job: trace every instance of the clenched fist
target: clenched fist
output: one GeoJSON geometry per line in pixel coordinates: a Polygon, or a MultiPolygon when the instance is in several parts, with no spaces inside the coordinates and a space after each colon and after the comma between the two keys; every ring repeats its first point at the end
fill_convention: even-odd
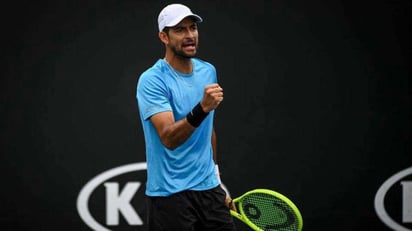
{"type": "Polygon", "coordinates": [[[212,85],[207,85],[204,90],[204,93],[203,98],[200,104],[204,112],[208,113],[209,112],[217,108],[219,105],[223,100],[223,89],[217,84],[210,84],[212,85]]]}

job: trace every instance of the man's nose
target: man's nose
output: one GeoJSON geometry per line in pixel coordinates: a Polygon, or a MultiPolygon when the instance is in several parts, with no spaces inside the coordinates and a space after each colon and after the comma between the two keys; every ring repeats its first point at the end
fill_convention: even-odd
{"type": "Polygon", "coordinates": [[[186,33],[186,37],[191,38],[195,37],[194,36],[194,32],[192,30],[188,29],[187,29],[185,35],[186,33]]]}

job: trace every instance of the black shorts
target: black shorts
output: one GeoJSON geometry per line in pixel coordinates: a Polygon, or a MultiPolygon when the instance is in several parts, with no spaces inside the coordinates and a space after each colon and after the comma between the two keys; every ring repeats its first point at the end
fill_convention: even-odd
{"type": "Polygon", "coordinates": [[[150,231],[232,231],[236,230],[232,217],[228,208],[225,204],[226,193],[219,185],[218,187],[204,191],[185,191],[166,197],[147,197],[147,216],[148,226],[150,231]]]}

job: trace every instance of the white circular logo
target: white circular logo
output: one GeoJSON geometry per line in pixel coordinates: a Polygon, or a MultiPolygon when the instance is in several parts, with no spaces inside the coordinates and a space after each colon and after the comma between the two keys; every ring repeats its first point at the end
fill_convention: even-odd
{"type": "MultiPolygon", "coordinates": [[[[393,185],[398,182],[402,179],[409,175],[412,175],[412,167],[411,167],[399,172],[388,179],[383,183],[377,192],[375,199],[375,204],[374,202],[376,212],[378,216],[386,225],[394,230],[399,231],[412,231],[412,230],[404,227],[396,222],[390,217],[385,208],[385,198],[386,194],[393,185]]],[[[412,222],[412,181],[404,181],[400,183],[403,187],[402,206],[402,220],[404,223],[408,223],[412,222]]]]}
{"type": "MultiPolygon", "coordinates": [[[[110,178],[134,171],[146,170],[147,166],[145,162],[140,162],[126,165],[114,168],[106,171],[98,175],[89,181],[81,190],[77,199],[77,209],[79,214],[82,219],[88,226],[94,230],[105,231],[111,231],[100,224],[94,219],[89,210],[88,204],[90,196],[97,187],[110,178]]],[[[123,202],[125,202],[124,198],[128,198],[130,201],[130,197],[134,195],[135,192],[140,185],[139,184],[135,184],[128,188],[131,189],[126,191],[132,192],[123,194],[123,200],[117,200],[123,203],[125,210],[128,209],[128,204],[123,202]]],[[[135,224],[142,224],[142,223],[139,217],[133,213],[129,213],[129,219],[135,221],[135,224]]]]}

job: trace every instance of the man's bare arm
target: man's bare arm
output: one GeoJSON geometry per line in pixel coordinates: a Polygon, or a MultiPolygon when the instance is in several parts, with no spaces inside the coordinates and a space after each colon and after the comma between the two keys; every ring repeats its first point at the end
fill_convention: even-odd
{"type": "Polygon", "coordinates": [[[167,111],[156,114],[151,117],[151,121],[153,124],[158,134],[163,145],[169,149],[173,150],[179,146],[187,140],[191,135],[194,132],[195,128],[187,122],[186,118],[179,121],[175,122],[174,117],[172,112],[167,111]]]}
{"type": "MultiPolygon", "coordinates": [[[[186,118],[176,121],[171,111],[165,111],[153,115],[150,119],[154,126],[164,146],[172,150],[173,150],[185,142],[189,138],[196,128],[197,127],[192,126],[186,118]]],[[[207,113],[217,108],[223,99],[223,89],[217,84],[212,84],[205,87],[204,94],[200,105],[203,111],[207,113]]]]}
{"type": "Polygon", "coordinates": [[[213,159],[215,164],[218,164],[217,159],[217,141],[216,134],[214,129],[213,127],[212,134],[211,143],[212,143],[213,159]]]}

